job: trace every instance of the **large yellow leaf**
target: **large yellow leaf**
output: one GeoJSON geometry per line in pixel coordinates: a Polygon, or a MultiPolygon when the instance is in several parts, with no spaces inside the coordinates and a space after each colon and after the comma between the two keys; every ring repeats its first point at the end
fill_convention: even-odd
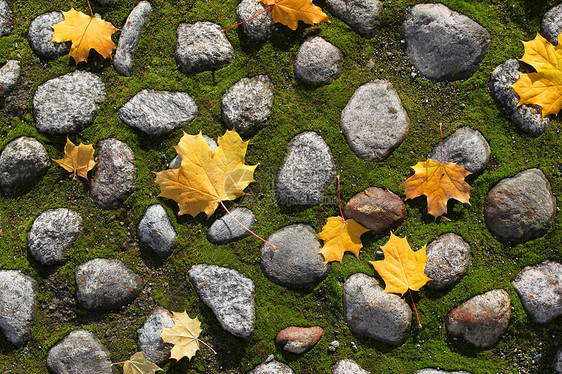
{"type": "Polygon", "coordinates": [[[542,107],[542,117],[551,114],[557,114],[562,108],[562,38],[558,36],[559,44],[555,47],[538,33],[535,39],[524,43],[525,51],[522,61],[533,66],[536,69],[537,73],[520,74],[519,80],[512,86],[520,98],[518,105],[529,104],[536,104],[542,107]]]}
{"type": "Polygon", "coordinates": [[[299,20],[311,25],[322,22],[329,22],[327,15],[323,13],[321,8],[313,4],[311,0],[262,0],[265,5],[272,6],[272,16],[274,21],[283,24],[296,31],[299,20]]]}
{"type": "Polygon", "coordinates": [[[72,8],[67,12],[63,12],[65,20],[53,26],[54,32],[52,42],[60,42],[71,41],[72,45],[69,55],[74,58],[75,62],[87,61],[90,49],[94,49],[105,58],[111,58],[112,52],[116,47],[110,36],[118,29],[110,23],[98,18],[89,16],[72,8]]]}
{"type": "Polygon", "coordinates": [[[170,343],[174,345],[171,351],[171,358],[178,360],[184,357],[191,359],[199,348],[198,337],[202,331],[200,322],[197,317],[193,319],[189,318],[185,310],[183,313],[179,313],[173,312],[173,316],[172,319],[175,325],[170,328],[165,328],[160,335],[165,343],[170,343]]]}
{"type": "Polygon", "coordinates": [[[447,212],[447,201],[452,198],[463,203],[469,203],[469,193],[472,188],[463,179],[471,173],[462,166],[452,163],[441,163],[431,159],[424,162],[419,162],[413,167],[415,174],[406,180],[403,184],[406,188],[405,193],[407,199],[411,199],[423,195],[427,195],[428,213],[436,218],[447,212]]]}
{"type": "Polygon", "coordinates": [[[208,217],[212,215],[221,201],[233,200],[245,194],[243,190],[253,181],[253,174],[257,165],[250,166],[244,164],[244,160],[248,142],[244,142],[234,130],[228,130],[223,137],[219,137],[217,149],[213,152],[206,142],[201,133],[194,135],[185,134],[175,148],[183,161],[179,169],[169,169],[156,173],[156,182],[161,188],[160,196],[168,198],[177,202],[179,207],[178,215],[187,214],[194,216],[201,212],[205,212],[208,217]]]}
{"type": "Polygon", "coordinates": [[[343,256],[346,251],[352,252],[358,259],[362,243],[360,239],[361,235],[369,230],[352,219],[345,220],[339,217],[329,217],[326,224],[317,236],[324,241],[323,249],[319,252],[325,257],[325,263],[335,261],[342,262],[343,256]]]}
{"type": "Polygon", "coordinates": [[[127,361],[124,362],[123,373],[126,374],[153,374],[162,369],[152,362],[147,360],[142,352],[137,352],[127,361]]]}
{"type": "Polygon", "coordinates": [[[430,280],[425,274],[425,266],[427,261],[426,250],[426,245],[415,253],[411,248],[406,238],[398,238],[391,232],[389,241],[382,248],[384,255],[384,260],[371,262],[377,272],[383,279],[386,285],[385,292],[390,293],[398,293],[402,295],[409,290],[417,291],[430,280]]]}
{"type": "Polygon", "coordinates": [[[77,176],[88,179],[87,174],[96,164],[94,161],[94,150],[92,145],[85,145],[81,143],[77,146],[73,144],[68,138],[64,149],[65,156],[63,159],[53,160],[67,171],[73,173],[73,180],[77,176]]]}

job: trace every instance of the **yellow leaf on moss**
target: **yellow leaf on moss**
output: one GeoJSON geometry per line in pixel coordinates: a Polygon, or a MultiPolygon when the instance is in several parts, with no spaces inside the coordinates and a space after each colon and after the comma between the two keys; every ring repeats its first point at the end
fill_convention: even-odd
{"type": "Polygon", "coordinates": [[[327,15],[323,12],[321,8],[313,4],[311,0],[262,0],[265,5],[272,6],[272,15],[274,22],[278,22],[287,26],[293,30],[297,30],[299,20],[311,25],[322,22],[329,22],[327,15]]]}
{"type": "Polygon", "coordinates": [[[123,373],[126,374],[153,374],[162,369],[152,362],[147,360],[142,352],[137,352],[127,361],[124,362],[123,373]]]}
{"type": "Polygon", "coordinates": [[[173,316],[172,319],[175,325],[170,328],[165,328],[160,335],[165,343],[170,343],[174,345],[171,351],[171,358],[178,360],[184,357],[192,358],[199,349],[198,337],[202,331],[200,322],[197,317],[192,320],[187,314],[185,310],[183,313],[179,313],[173,312],[173,316]]]}
{"type": "Polygon", "coordinates": [[[339,217],[329,217],[326,224],[317,236],[325,242],[320,252],[323,256],[326,263],[333,261],[337,261],[341,263],[345,252],[348,251],[352,253],[358,258],[360,250],[363,246],[361,241],[360,236],[369,230],[352,219],[345,220],[339,217]]]}
{"type": "Polygon", "coordinates": [[[53,160],[67,171],[73,173],[73,180],[77,176],[88,179],[87,174],[96,164],[94,161],[94,150],[92,145],[85,145],[81,143],[77,146],[73,144],[68,138],[64,149],[65,156],[63,159],[53,160]]]}

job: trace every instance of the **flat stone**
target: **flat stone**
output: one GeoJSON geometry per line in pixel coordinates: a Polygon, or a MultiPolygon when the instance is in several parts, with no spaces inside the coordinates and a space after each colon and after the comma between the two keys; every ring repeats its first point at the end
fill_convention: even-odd
{"type": "MultiPolygon", "coordinates": [[[[239,27],[243,35],[249,42],[262,43],[269,39],[275,30],[275,26],[270,9],[255,18],[240,25],[239,27]]],[[[237,22],[241,22],[250,18],[263,11],[266,7],[261,0],[242,0],[236,10],[237,22]]]]}
{"type": "Polygon", "coordinates": [[[322,204],[325,200],[324,193],[336,176],[336,166],[330,150],[322,138],[316,132],[307,131],[296,136],[289,142],[287,153],[277,175],[275,183],[276,199],[279,204],[289,206],[310,206],[322,204]]]}
{"type": "Polygon", "coordinates": [[[302,327],[290,326],[279,331],[275,339],[275,344],[279,345],[286,351],[297,354],[303,353],[311,349],[322,337],[324,333],[323,329],[319,326],[309,327],[302,327]]]}
{"type": "Polygon", "coordinates": [[[488,86],[490,95],[500,103],[508,119],[516,125],[520,130],[533,137],[537,137],[544,133],[548,127],[550,120],[548,116],[543,118],[541,107],[537,105],[526,104],[518,106],[520,100],[519,96],[511,86],[519,79],[519,74],[529,73],[533,70],[517,59],[513,58],[506,61],[495,68],[491,74],[491,78],[488,86]]]}
{"type": "Polygon", "coordinates": [[[552,364],[552,368],[555,374],[562,374],[562,349],[559,349],[557,352],[556,356],[552,364]]]}
{"type": "Polygon", "coordinates": [[[36,281],[32,278],[18,271],[10,270],[0,271],[0,310],[2,311],[0,315],[0,327],[6,339],[17,347],[20,348],[26,345],[31,338],[33,325],[37,306],[37,298],[38,286],[36,281]]]}
{"type": "Polygon", "coordinates": [[[366,38],[371,38],[375,36],[379,26],[383,9],[383,3],[379,0],[327,0],[326,4],[329,11],[336,17],[340,19],[360,35],[366,38]]]}
{"type": "Polygon", "coordinates": [[[428,259],[425,268],[425,275],[433,280],[427,283],[428,287],[434,290],[444,290],[449,289],[458,283],[467,272],[470,266],[472,258],[470,246],[465,242],[461,236],[453,233],[447,233],[440,236],[434,241],[427,246],[426,253],[428,259]]]}
{"type": "MultiPolygon", "coordinates": [[[[252,235],[229,215],[227,214],[214,222],[209,228],[207,232],[207,238],[212,244],[223,245],[252,235]]],[[[250,230],[254,229],[256,222],[255,216],[251,210],[244,207],[240,207],[234,209],[229,213],[250,230]]]]}
{"type": "Polygon", "coordinates": [[[255,319],[254,294],[254,285],[253,281],[235,270],[219,266],[203,264],[193,265],[187,274],[196,291],[199,296],[208,307],[212,310],[220,324],[225,330],[237,337],[248,340],[253,332],[255,319]]]}
{"type": "Polygon", "coordinates": [[[57,135],[78,132],[91,125],[94,121],[99,109],[99,105],[105,100],[105,88],[103,82],[97,75],[81,70],[77,70],[71,73],[49,80],[38,87],[33,99],[33,109],[36,128],[41,132],[53,135],[57,135]]]}
{"type": "Polygon", "coordinates": [[[159,204],[153,204],[146,211],[137,228],[137,237],[139,241],[148,247],[161,258],[166,258],[171,255],[176,244],[177,239],[177,235],[173,227],[163,206],[159,204]]]}
{"type": "Polygon", "coordinates": [[[523,306],[526,312],[535,323],[542,324],[548,323],[562,315],[562,264],[554,261],[546,260],[537,265],[525,267],[512,282],[512,284],[520,298],[523,306]]]}
{"type": "Polygon", "coordinates": [[[511,305],[509,295],[504,289],[496,289],[480,295],[475,296],[449,312],[446,321],[446,328],[448,333],[454,336],[464,338],[464,340],[478,348],[488,348],[494,346],[505,332],[507,328],[511,312],[511,305]]]}
{"type": "Polygon", "coordinates": [[[196,73],[211,70],[217,70],[225,67],[231,63],[234,57],[234,49],[222,31],[222,29],[219,25],[209,22],[197,22],[194,24],[181,23],[178,27],[177,32],[177,40],[176,59],[184,73],[196,73]]]}
{"type": "MultiPolygon", "coordinates": [[[[452,134],[443,140],[442,155],[442,162],[453,162],[463,167],[468,171],[472,173],[471,177],[479,175],[483,172],[490,159],[491,151],[487,141],[478,130],[474,130],[469,127],[461,127],[452,134]]],[[[430,153],[429,158],[441,162],[441,145],[437,144],[430,153]]]]}
{"type": "Polygon", "coordinates": [[[141,278],[131,270],[126,267],[121,261],[113,259],[105,259],[97,258],[77,266],[74,271],[76,283],[76,294],[77,300],[81,307],[91,310],[108,310],[117,309],[131,302],[140,294],[142,287],[141,278]]]}
{"type": "Polygon", "coordinates": [[[76,212],[66,208],[49,209],[44,212],[35,219],[27,236],[27,243],[30,253],[34,259],[44,265],[63,264],[67,259],[67,253],[80,233],[82,228],[82,217],[76,212]]]}
{"type": "Polygon", "coordinates": [[[385,80],[375,80],[359,87],[348,102],[341,115],[340,128],[352,150],[360,159],[373,162],[382,161],[400,145],[408,133],[410,122],[408,115],[402,106],[400,98],[390,82],[385,80]]]}
{"type": "Polygon", "coordinates": [[[541,22],[540,27],[540,34],[552,44],[556,46],[558,45],[558,37],[562,31],[562,4],[558,4],[547,11],[544,15],[541,22]]]}
{"type": "Polygon", "coordinates": [[[362,368],[354,361],[350,359],[343,359],[336,362],[331,368],[331,374],[371,374],[362,368]]]}
{"type": "Polygon", "coordinates": [[[50,349],[47,356],[47,366],[50,371],[56,374],[110,374],[114,373],[111,365],[110,353],[102,344],[97,337],[90,332],[85,330],[74,330],[50,349]]]}
{"type": "Polygon", "coordinates": [[[124,76],[130,76],[135,52],[141,39],[144,28],[152,11],[152,7],[148,1],[140,1],[130,13],[121,31],[116,51],[113,60],[114,67],[117,72],[124,76]]]}
{"type": "Polygon", "coordinates": [[[397,228],[408,216],[405,205],[399,196],[390,191],[375,187],[370,187],[365,190],[353,196],[343,208],[343,213],[346,219],[352,219],[369,229],[372,234],[384,234],[397,228]]]}
{"type": "Polygon", "coordinates": [[[314,287],[327,277],[330,269],[329,265],[325,264],[323,256],[319,253],[321,249],[320,240],[316,237],[316,233],[311,226],[303,224],[293,224],[282,228],[270,235],[267,241],[277,248],[273,248],[267,244],[262,245],[260,256],[260,262],[261,268],[266,277],[275,283],[289,288],[300,289],[308,289],[314,287]]]}
{"type": "Polygon", "coordinates": [[[452,81],[466,79],[472,76],[478,69],[487,52],[491,42],[491,37],[486,29],[468,17],[456,12],[441,4],[419,4],[409,8],[406,15],[406,19],[403,25],[403,33],[406,44],[406,53],[423,76],[433,81],[452,81]]]}
{"type": "Polygon", "coordinates": [[[361,336],[371,338],[390,345],[400,346],[407,340],[411,324],[412,314],[410,307],[399,295],[385,292],[376,279],[361,273],[357,273],[348,278],[344,284],[343,295],[344,319],[352,333],[361,336]]]}
{"type": "Polygon", "coordinates": [[[438,369],[430,368],[425,368],[417,371],[413,374],[472,374],[466,371],[447,371],[438,369]]]}
{"type": "Polygon", "coordinates": [[[274,102],[273,84],[270,78],[265,75],[261,75],[251,78],[244,78],[237,82],[226,91],[221,100],[222,112],[222,117],[228,129],[234,128],[241,136],[250,137],[254,135],[269,124],[269,119],[274,102]]]}
{"type": "Polygon", "coordinates": [[[172,319],[172,314],[167,309],[160,307],[156,307],[140,329],[137,330],[138,338],[138,348],[144,355],[146,359],[160,366],[165,364],[169,360],[170,354],[173,344],[168,343],[164,343],[160,335],[164,328],[170,328],[175,325],[172,319]]]}
{"type": "Polygon", "coordinates": [[[12,12],[10,7],[6,0],[0,0],[0,38],[9,35],[13,29],[12,16],[12,12]]]}
{"type": "Polygon", "coordinates": [[[20,75],[21,70],[19,61],[15,60],[8,60],[0,69],[0,98],[8,95],[14,88],[20,75]]]}
{"type": "MultiPolygon", "coordinates": [[[[181,165],[182,160],[180,155],[176,155],[170,162],[168,165],[169,170],[170,169],[178,169],[181,165]]],[[[217,149],[217,144],[213,139],[206,135],[203,135],[203,137],[206,142],[209,146],[213,152],[217,149]]]]}
{"type": "Polygon", "coordinates": [[[128,125],[141,131],[151,136],[161,136],[166,135],[179,128],[188,124],[196,117],[197,111],[197,105],[193,99],[188,93],[184,92],[156,91],[151,89],[144,89],[122,106],[118,113],[120,119],[128,125]]]}
{"type": "Polygon", "coordinates": [[[11,194],[16,193],[20,190],[43,176],[48,170],[51,164],[51,160],[43,145],[34,138],[28,137],[20,137],[7,144],[0,156],[0,185],[4,193],[11,194]]]}
{"type": "Polygon", "coordinates": [[[58,11],[51,12],[45,13],[37,17],[32,21],[28,31],[28,41],[35,54],[41,58],[48,59],[55,59],[65,55],[69,54],[72,43],[70,41],[61,43],[53,42],[52,40],[54,32],[52,27],[56,24],[63,21],[64,17],[62,13],[58,11]]]}
{"type": "Polygon", "coordinates": [[[114,138],[109,138],[99,142],[97,148],[98,155],[97,160],[97,168],[91,183],[91,190],[90,194],[95,204],[102,209],[116,209],[135,191],[136,175],[136,169],[133,151],[125,144],[114,138]]]}
{"type": "Polygon", "coordinates": [[[502,241],[518,243],[525,242],[542,236],[548,231],[552,224],[556,213],[556,200],[552,193],[549,181],[541,170],[536,168],[523,171],[511,178],[504,178],[489,191],[484,202],[484,217],[488,228],[492,234],[502,241]]]}
{"type": "Polygon", "coordinates": [[[283,363],[274,360],[269,362],[265,362],[261,364],[249,372],[248,374],[294,374],[294,371],[290,367],[283,363]]]}
{"type": "Polygon", "coordinates": [[[340,77],[342,73],[343,57],[343,53],[336,47],[319,36],[312,36],[305,39],[299,48],[296,57],[294,67],[295,78],[303,82],[315,86],[319,86],[328,85],[340,77]]]}

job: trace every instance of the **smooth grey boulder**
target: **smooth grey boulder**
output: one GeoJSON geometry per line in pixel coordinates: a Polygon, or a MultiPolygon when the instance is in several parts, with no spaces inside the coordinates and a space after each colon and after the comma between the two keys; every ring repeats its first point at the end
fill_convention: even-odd
{"type": "Polygon", "coordinates": [[[523,269],[511,283],[521,300],[523,306],[526,312],[536,324],[547,324],[562,315],[562,265],[558,262],[548,260],[540,263],[534,266],[528,266],[523,269]]]}
{"type": "Polygon", "coordinates": [[[440,236],[434,241],[428,245],[426,250],[427,260],[425,268],[425,275],[432,279],[426,285],[433,290],[442,290],[449,289],[458,283],[467,272],[472,260],[470,246],[464,241],[462,237],[453,233],[447,233],[440,236]]]}
{"type": "Polygon", "coordinates": [[[562,349],[559,349],[557,352],[556,356],[552,364],[552,368],[555,374],[562,374],[562,349]]]}
{"type": "Polygon", "coordinates": [[[140,293],[142,289],[142,282],[140,277],[118,260],[97,258],[77,266],[74,270],[76,285],[76,297],[80,306],[86,309],[93,310],[108,310],[117,309],[133,301],[140,293]]]}
{"type": "Polygon", "coordinates": [[[264,244],[261,249],[260,256],[260,263],[262,271],[268,279],[277,284],[294,289],[309,289],[314,287],[328,276],[330,268],[329,264],[325,264],[324,257],[320,254],[321,246],[315,231],[311,226],[303,224],[294,224],[281,228],[268,237],[267,241],[277,248],[273,248],[268,244],[264,244]]]}
{"type": "Polygon", "coordinates": [[[441,162],[452,162],[456,163],[472,173],[471,177],[479,175],[483,172],[490,159],[491,152],[489,144],[478,130],[474,130],[469,127],[461,127],[452,134],[443,140],[442,155],[441,161],[441,147],[438,143],[430,153],[429,158],[441,162]]]}
{"type": "Polygon", "coordinates": [[[9,35],[13,29],[12,16],[12,12],[10,7],[6,0],[0,0],[0,38],[9,35]]]}
{"type": "Polygon", "coordinates": [[[35,54],[41,58],[48,59],[55,59],[65,55],[69,54],[72,43],[70,41],[61,43],[53,42],[52,40],[54,32],[52,27],[56,24],[64,20],[63,14],[57,10],[52,12],[44,13],[37,17],[32,21],[28,31],[28,41],[35,54]]]}
{"type": "Polygon", "coordinates": [[[562,4],[558,4],[547,11],[544,15],[541,22],[540,27],[540,34],[552,44],[556,46],[558,45],[558,37],[562,31],[562,4]]]}
{"type": "Polygon", "coordinates": [[[194,100],[188,93],[184,92],[156,91],[151,89],[144,89],[138,93],[120,108],[118,114],[120,119],[128,125],[141,131],[150,136],[161,136],[166,135],[177,129],[190,123],[196,116],[198,109],[194,100]]]}
{"type": "MultiPolygon", "coordinates": [[[[181,165],[182,160],[180,155],[176,155],[168,164],[167,167],[170,169],[178,169],[181,165]]],[[[210,147],[213,152],[217,149],[217,144],[213,139],[206,135],[203,135],[203,137],[208,146],[210,147]]]]}
{"type": "Polygon", "coordinates": [[[136,169],[133,151],[124,143],[114,138],[110,138],[98,142],[97,153],[98,151],[97,164],[97,168],[91,183],[91,190],[90,195],[96,205],[102,209],[115,209],[133,193],[135,189],[136,179],[136,169]]]}
{"type": "Polygon", "coordinates": [[[115,54],[113,60],[114,67],[117,72],[124,76],[130,76],[133,62],[134,54],[142,37],[142,33],[148,21],[149,16],[152,11],[152,7],[148,1],[140,1],[130,13],[121,31],[115,54]]]}
{"type": "Polygon", "coordinates": [[[315,86],[321,86],[330,84],[341,76],[344,56],[342,52],[336,47],[319,36],[312,36],[305,39],[299,48],[296,57],[294,65],[294,73],[296,78],[305,83],[315,86]]]}
{"type": "Polygon", "coordinates": [[[269,119],[274,102],[273,84],[270,78],[265,75],[261,75],[251,78],[243,78],[228,89],[223,96],[221,101],[222,113],[222,118],[228,129],[235,129],[241,136],[250,137],[254,135],[269,124],[269,119]]]}
{"type": "Polygon", "coordinates": [[[56,374],[114,374],[111,364],[110,353],[102,344],[97,337],[90,332],[85,330],[75,330],[53,346],[49,351],[47,357],[47,366],[50,371],[56,374]]]}
{"type": "Polygon", "coordinates": [[[167,309],[160,307],[156,307],[140,329],[137,330],[138,338],[138,348],[144,355],[146,359],[160,366],[165,364],[168,361],[173,344],[168,343],[164,343],[160,335],[164,328],[170,328],[175,325],[172,319],[172,314],[167,309]]]}
{"type": "Polygon", "coordinates": [[[430,368],[425,368],[417,371],[413,374],[472,374],[466,371],[447,371],[438,369],[430,368]]]}
{"type": "Polygon", "coordinates": [[[26,187],[37,179],[41,178],[48,170],[51,164],[51,161],[46,150],[42,144],[34,138],[28,137],[20,137],[7,144],[0,156],[0,185],[4,193],[11,194],[16,193],[21,189],[26,187]]]}
{"type": "Polygon", "coordinates": [[[500,103],[508,119],[516,125],[520,130],[533,137],[537,137],[544,133],[548,127],[550,120],[548,116],[543,118],[541,107],[537,105],[526,104],[518,106],[520,100],[519,96],[511,86],[519,79],[519,74],[529,73],[533,70],[517,59],[513,58],[506,61],[495,68],[491,74],[491,78],[488,86],[490,95],[500,103]]]}
{"type": "Polygon", "coordinates": [[[248,340],[253,332],[255,319],[254,294],[254,285],[253,281],[235,270],[219,266],[203,264],[193,265],[188,273],[188,277],[202,301],[212,310],[220,324],[225,330],[237,337],[248,340]]]}
{"type": "Polygon", "coordinates": [[[340,19],[360,35],[366,38],[371,38],[375,36],[379,26],[383,9],[383,3],[379,0],[327,0],[326,4],[329,11],[335,16],[340,19]]]}
{"type": "Polygon", "coordinates": [[[331,368],[331,374],[371,374],[362,368],[354,361],[350,359],[343,359],[336,362],[331,368]]]}
{"type": "Polygon", "coordinates": [[[217,70],[225,67],[231,63],[234,57],[234,49],[222,31],[222,29],[219,25],[209,22],[197,22],[194,24],[181,23],[178,27],[177,32],[177,40],[176,59],[184,73],[196,73],[211,70],[217,70]]]}
{"type": "Polygon", "coordinates": [[[82,228],[82,217],[76,212],[66,208],[59,208],[45,211],[35,219],[27,236],[27,245],[30,253],[34,259],[44,265],[63,264],[67,259],[67,253],[80,233],[82,228]]]}
{"type": "Polygon", "coordinates": [[[230,216],[232,215],[240,222],[250,230],[254,229],[256,222],[255,216],[250,209],[243,207],[232,209],[231,215],[225,215],[219,219],[216,220],[209,228],[207,232],[207,238],[212,244],[223,245],[252,235],[230,216]]]}
{"type": "Polygon", "coordinates": [[[408,337],[411,324],[412,314],[410,307],[399,295],[385,292],[376,279],[365,274],[357,273],[348,278],[344,284],[343,295],[344,319],[351,331],[357,335],[374,339],[387,344],[398,346],[402,345],[408,337]]]}
{"type": "Polygon", "coordinates": [[[556,212],[556,200],[552,192],[549,181],[540,169],[533,168],[521,172],[511,178],[505,178],[498,183],[488,192],[484,204],[484,217],[488,228],[492,234],[502,241],[518,243],[525,242],[543,236],[551,228],[556,212]]]}
{"type": "Polygon", "coordinates": [[[99,109],[99,105],[105,100],[105,87],[100,77],[92,73],[81,70],[77,70],[71,73],[49,80],[38,87],[33,99],[33,109],[36,127],[39,131],[52,135],[57,135],[78,132],[91,125],[94,121],[99,109]]]}
{"type": "Polygon", "coordinates": [[[390,82],[385,80],[375,80],[359,87],[348,102],[341,115],[340,128],[345,137],[348,144],[352,150],[360,159],[373,162],[382,161],[403,142],[409,130],[410,120],[402,105],[400,98],[390,82]]]}
{"type": "MultiPolygon", "coordinates": [[[[242,33],[247,40],[251,42],[260,43],[264,42],[270,38],[275,29],[275,23],[272,17],[271,9],[244,23],[239,26],[242,33]]],[[[266,7],[261,0],[242,0],[236,10],[237,22],[241,22],[250,18],[263,11],[266,7]]]]}
{"type": "Polygon", "coordinates": [[[139,241],[148,247],[161,258],[166,258],[171,255],[176,244],[177,239],[177,235],[173,227],[163,206],[159,204],[154,204],[147,209],[137,228],[137,237],[139,241]]]}
{"type": "Polygon", "coordinates": [[[249,372],[248,374],[294,374],[294,371],[290,367],[283,363],[273,360],[274,361],[265,362],[261,364],[249,372]]]}
{"type": "Polygon", "coordinates": [[[34,279],[18,271],[10,270],[2,270],[0,274],[0,329],[8,341],[19,348],[25,346],[32,336],[32,331],[35,315],[37,308],[37,300],[38,284],[34,279]]]}
{"type": "Polygon", "coordinates": [[[289,143],[287,153],[277,174],[275,182],[276,199],[279,204],[287,206],[310,206],[322,204],[325,199],[324,193],[336,176],[336,166],[330,149],[319,134],[308,131],[295,136],[289,143]]]}
{"type": "Polygon", "coordinates": [[[406,53],[423,76],[433,81],[452,81],[466,79],[470,77],[475,73],[486,54],[491,42],[491,37],[486,29],[468,17],[456,12],[441,4],[419,4],[411,7],[407,10],[406,19],[403,25],[403,34],[406,45],[406,53]]]}
{"type": "Polygon", "coordinates": [[[8,95],[14,88],[20,75],[21,70],[19,61],[15,60],[8,60],[0,69],[0,98],[8,95]]]}

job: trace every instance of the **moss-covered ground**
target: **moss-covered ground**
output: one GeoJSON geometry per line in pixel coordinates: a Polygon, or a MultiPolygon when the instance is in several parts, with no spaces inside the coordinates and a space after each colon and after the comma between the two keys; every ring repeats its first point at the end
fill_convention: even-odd
{"type": "MultiPolygon", "coordinates": [[[[549,372],[549,366],[562,340],[561,319],[542,326],[531,323],[510,283],[522,268],[549,258],[561,260],[562,217],[559,213],[551,230],[544,237],[519,245],[502,244],[491,236],[483,220],[482,207],[485,194],[499,180],[531,167],[539,167],[550,181],[559,206],[562,202],[560,122],[554,119],[544,135],[532,139],[507,121],[500,107],[486,91],[491,70],[504,60],[524,54],[521,41],[534,38],[543,13],[558,1],[516,0],[442,0],[445,5],[476,20],[490,32],[493,42],[479,70],[465,82],[435,83],[413,76],[401,42],[401,26],[408,6],[421,1],[405,0],[385,1],[381,30],[372,40],[363,39],[330,14],[330,23],[290,30],[283,26],[264,44],[248,44],[235,29],[226,33],[236,52],[233,63],[220,71],[186,75],[177,70],[174,54],[176,43],[175,30],[180,22],[212,21],[226,27],[236,23],[235,10],[239,0],[152,0],[153,12],[135,57],[132,77],[120,77],[109,62],[96,57],[78,67],[99,74],[107,87],[107,98],[94,124],[69,139],[93,144],[112,136],[124,141],[134,150],[138,172],[136,190],[119,210],[109,211],[98,210],[89,198],[87,181],[73,181],[54,162],[48,174],[17,196],[0,196],[0,210],[3,233],[0,239],[0,269],[19,269],[40,283],[39,305],[31,342],[19,351],[0,336],[0,371],[14,373],[47,373],[45,360],[48,350],[71,330],[83,328],[93,331],[110,351],[113,362],[125,360],[136,351],[136,331],[156,305],[199,316],[204,330],[202,337],[219,351],[216,357],[203,348],[194,359],[168,363],[163,369],[168,373],[245,373],[272,353],[299,373],[328,373],[335,360],[350,357],[372,373],[411,373],[422,367],[469,370],[473,373],[549,372]],[[291,137],[305,130],[317,131],[332,149],[341,177],[343,202],[370,185],[385,188],[403,196],[402,182],[411,174],[410,166],[424,159],[439,139],[438,123],[443,122],[445,136],[466,125],[481,131],[490,144],[493,158],[484,173],[472,182],[471,205],[450,203],[448,218],[435,221],[426,212],[424,197],[406,202],[409,218],[395,231],[398,236],[406,236],[415,249],[447,232],[459,233],[471,246],[473,263],[466,277],[448,293],[423,289],[414,296],[423,328],[413,325],[408,341],[396,348],[352,335],[342,318],[342,283],[350,275],[360,271],[376,277],[369,262],[389,237],[363,237],[365,246],[359,259],[347,254],[342,264],[333,264],[330,276],[312,291],[291,291],[264,278],[259,265],[260,242],[252,237],[224,246],[211,245],[206,238],[206,228],[223,213],[220,208],[211,218],[178,216],[176,203],[159,198],[152,171],[161,171],[175,155],[173,148],[183,133],[179,130],[157,140],[133,130],[120,121],[115,111],[143,88],[188,91],[199,105],[199,116],[183,130],[189,133],[201,132],[215,138],[226,130],[221,120],[220,98],[226,89],[241,78],[267,73],[275,84],[275,104],[269,126],[251,139],[246,162],[260,164],[246,198],[229,204],[230,208],[242,204],[252,209],[258,220],[256,231],[265,237],[287,224],[305,221],[320,230],[328,217],[339,212],[334,199],[323,205],[305,209],[288,209],[275,204],[273,182],[291,137]],[[362,162],[352,153],[339,129],[339,115],[356,88],[372,79],[388,79],[393,83],[412,122],[408,138],[383,163],[362,162]],[[253,279],[256,287],[256,326],[249,342],[240,341],[221,329],[211,311],[203,305],[185,275],[194,263],[210,263],[234,268],[253,279]],[[146,290],[135,302],[117,312],[91,313],[75,307],[73,270],[76,265],[95,257],[116,258],[142,276],[146,290]],[[477,349],[447,336],[444,326],[446,313],[465,299],[495,288],[504,288],[510,293],[513,310],[507,333],[493,349],[477,349]],[[70,252],[70,260],[61,267],[43,268],[28,255],[25,238],[35,217],[48,208],[67,207],[80,212],[85,227],[70,252]],[[342,77],[328,87],[312,88],[294,80],[293,64],[299,44],[309,35],[320,35],[343,51],[345,58],[342,77]],[[172,256],[163,262],[135,242],[136,227],[147,207],[157,202],[164,205],[178,234],[178,244],[172,256]],[[273,344],[277,331],[290,325],[324,327],[325,335],[315,348],[301,356],[284,352],[273,344]],[[335,354],[327,354],[327,345],[336,338],[341,344],[335,354]],[[359,352],[353,353],[350,343],[356,342],[359,352]],[[541,353],[537,364],[531,360],[541,353]]],[[[20,59],[23,73],[14,92],[0,102],[0,149],[19,135],[33,136],[44,144],[52,158],[61,158],[65,138],[37,133],[32,114],[32,97],[39,84],[78,68],[69,56],[42,62],[29,47],[26,33],[32,19],[45,12],[73,7],[88,13],[86,0],[7,0],[13,10],[15,28],[11,35],[0,39],[0,64],[9,59],[20,59]]],[[[93,7],[107,20],[120,28],[137,0],[116,0],[114,7],[93,7]]],[[[338,190],[332,185],[327,195],[334,198],[338,190]]]]}

